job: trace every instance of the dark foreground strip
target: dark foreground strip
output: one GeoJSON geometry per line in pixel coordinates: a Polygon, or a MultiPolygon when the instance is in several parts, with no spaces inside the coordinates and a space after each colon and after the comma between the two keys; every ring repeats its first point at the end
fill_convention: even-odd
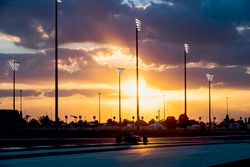
{"type": "Polygon", "coordinates": [[[175,145],[170,144],[154,145],[145,145],[145,147],[129,147],[130,146],[134,146],[132,145],[127,145],[128,147],[120,148],[105,148],[99,149],[83,150],[79,150],[63,151],[59,151],[44,153],[33,153],[13,155],[6,155],[0,156],[0,160],[18,159],[23,158],[27,158],[42,157],[49,156],[68,155],[73,154],[92,153],[103,152],[112,151],[116,151],[129,150],[138,149],[153,148],[170,147],[189,146],[209,145],[227,144],[231,144],[248,143],[246,142],[231,142],[225,143],[217,142],[215,143],[191,143],[193,144],[188,143],[175,145]]]}
{"type": "Polygon", "coordinates": [[[91,145],[91,144],[86,145],[82,144],[84,145],[63,145],[53,146],[37,147],[30,147],[30,148],[28,147],[20,149],[3,149],[1,150],[0,148],[0,152],[14,152],[27,151],[42,150],[60,149],[71,148],[87,147],[93,147],[91,148],[100,147],[112,146],[116,146],[119,144],[99,144],[93,145],[95,144],[91,145]]]}
{"type": "MultiPolygon", "coordinates": [[[[87,147],[91,148],[102,147],[113,146],[130,145],[128,144],[118,144],[112,143],[114,144],[88,144],[72,145],[63,145],[53,146],[37,147],[26,147],[19,149],[11,149],[5,148],[7,149],[1,149],[0,147],[0,151],[1,153],[6,152],[13,152],[28,151],[45,150],[59,149],[72,148],[82,148],[87,147]]],[[[197,142],[186,141],[184,142],[179,142],[165,143],[165,146],[167,144],[174,144],[176,145],[181,143],[190,144],[197,144],[197,142]]],[[[159,144],[163,145],[164,143],[160,143],[154,142],[149,144],[153,145],[151,144],[155,145],[159,144]]]]}
{"type": "Polygon", "coordinates": [[[213,167],[249,167],[250,165],[250,158],[247,159],[239,160],[231,162],[221,164],[210,166],[213,167]]]}

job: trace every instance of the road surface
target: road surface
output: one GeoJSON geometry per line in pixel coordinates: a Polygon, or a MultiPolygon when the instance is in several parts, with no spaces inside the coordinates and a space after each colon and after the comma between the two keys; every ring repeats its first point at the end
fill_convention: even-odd
{"type": "MultiPolygon", "coordinates": [[[[23,167],[65,167],[78,166],[91,167],[100,166],[104,167],[109,166],[115,167],[116,166],[126,167],[131,166],[142,167],[172,166],[176,167],[181,166],[208,166],[215,165],[238,160],[250,158],[250,140],[211,140],[205,141],[203,137],[202,140],[198,139],[186,142],[187,140],[177,142],[172,140],[167,143],[165,142],[161,143],[158,139],[156,143],[145,145],[141,144],[137,145],[110,145],[96,146],[72,147],[66,148],[40,149],[16,151],[8,151],[0,153],[0,157],[6,155],[25,154],[25,153],[29,154],[28,158],[22,157],[12,157],[11,159],[5,158],[7,159],[2,158],[0,162],[0,167],[16,167],[14,166],[23,167]],[[49,155],[45,154],[49,152],[56,153],[49,155]],[[43,155],[34,156],[40,153],[46,153],[43,155]]],[[[166,141],[166,139],[161,139],[162,141],[166,141]]]]}

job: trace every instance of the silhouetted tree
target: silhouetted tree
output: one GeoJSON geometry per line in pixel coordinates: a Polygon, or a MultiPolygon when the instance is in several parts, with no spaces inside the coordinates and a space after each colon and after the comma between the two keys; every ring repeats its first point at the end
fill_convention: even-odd
{"type": "Polygon", "coordinates": [[[189,120],[188,121],[188,125],[190,126],[195,125],[199,125],[199,122],[193,119],[189,120]]]}
{"type": "Polygon", "coordinates": [[[96,117],[97,116],[93,116],[93,120],[95,121],[96,117]]]}
{"type": "Polygon", "coordinates": [[[206,124],[203,122],[201,122],[199,123],[202,130],[205,130],[206,128],[206,124]]]}
{"type": "Polygon", "coordinates": [[[236,121],[238,122],[236,123],[240,125],[242,129],[247,128],[246,124],[243,122],[242,117],[240,117],[240,120],[236,121]]]}
{"type": "Polygon", "coordinates": [[[83,126],[87,126],[88,124],[87,120],[86,119],[83,123],[83,126]]]}
{"type": "Polygon", "coordinates": [[[26,115],[25,117],[27,122],[30,122],[28,121],[31,116],[30,115],[26,115]]]}
{"type": "Polygon", "coordinates": [[[80,118],[77,124],[78,124],[78,127],[82,127],[83,126],[83,122],[80,118]]]}
{"type": "Polygon", "coordinates": [[[38,128],[40,125],[40,123],[35,119],[31,119],[31,121],[29,121],[28,126],[34,128],[38,128]]]}
{"type": "Polygon", "coordinates": [[[148,124],[142,119],[138,121],[137,120],[136,125],[143,126],[147,126],[148,124]]]}
{"type": "Polygon", "coordinates": [[[53,123],[52,119],[51,121],[50,118],[49,119],[48,115],[44,116],[41,116],[39,119],[39,121],[42,127],[52,127],[53,123]]]}
{"type": "Polygon", "coordinates": [[[179,126],[181,128],[187,128],[189,121],[189,119],[186,114],[181,114],[179,117],[178,127],[179,126]]]}
{"type": "MultiPolygon", "coordinates": [[[[133,123],[135,118],[133,115],[132,117],[133,123]]],[[[249,118],[250,118],[250,117],[249,116],[249,118]]]]}
{"type": "Polygon", "coordinates": [[[97,121],[96,119],[94,122],[95,125],[98,125],[99,123],[98,119],[97,121]]]}
{"type": "Polygon", "coordinates": [[[149,122],[148,124],[150,125],[155,123],[155,120],[152,118],[149,122]]]}
{"type": "Polygon", "coordinates": [[[126,119],[124,119],[123,122],[123,126],[128,126],[126,125],[130,122],[126,119]]]}
{"type": "Polygon", "coordinates": [[[112,125],[113,122],[112,119],[108,119],[107,122],[108,125],[112,125]]]}
{"type": "Polygon", "coordinates": [[[231,118],[229,122],[231,124],[237,123],[236,122],[234,118],[233,118],[231,118]]]}
{"type": "Polygon", "coordinates": [[[78,125],[73,121],[72,120],[69,124],[70,127],[77,127],[78,125]]]}
{"type": "Polygon", "coordinates": [[[173,116],[168,116],[165,122],[165,124],[168,130],[169,129],[176,129],[177,123],[177,121],[175,117],[173,116]]]}

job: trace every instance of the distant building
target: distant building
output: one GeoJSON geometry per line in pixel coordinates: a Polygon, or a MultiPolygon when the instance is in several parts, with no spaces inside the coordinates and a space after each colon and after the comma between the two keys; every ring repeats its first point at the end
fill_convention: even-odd
{"type": "Polygon", "coordinates": [[[8,128],[15,127],[13,128],[19,127],[23,127],[25,125],[25,121],[22,117],[22,112],[18,112],[16,109],[15,111],[6,109],[0,109],[0,128],[8,128]]]}

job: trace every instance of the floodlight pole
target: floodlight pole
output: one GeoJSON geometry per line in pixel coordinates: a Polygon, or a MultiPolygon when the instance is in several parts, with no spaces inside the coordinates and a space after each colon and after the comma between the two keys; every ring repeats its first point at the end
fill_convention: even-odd
{"type": "Polygon", "coordinates": [[[139,77],[138,62],[138,30],[136,27],[136,97],[137,101],[136,99],[137,105],[137,122],[139,123],[140,118],[139,115],[139,77]]]}
{"type": "Polygon", "coordinates": [[[58,3],[62,1],[58,0],[55,0],[55,129],[57,130],[59,125],[58,122],[59,124],[58,111],[58,3]]]}
{"type": "Polygon", "coordinates": [[[15,81],[16,83],[15,79],[16,81],[15,76],[17,74],[15,74],[18,69],[17,63],[18,64],[19,64],[21,63],[14,60],[11,62],[11,67],[13,71],[13,111],[15,111],[16,110],[15,105],[15,81]]]}
{"type": "Polygon", "coordinates": [[[213,81],[214,75],[214,74],[209,73],[207,74],[206,75],[208,80],[209,88],[209,129],[211,129],[211,82],[213,81]]]}
{"type": "Polygon", "coordinates": [[[122,121],[121,120],[121,71],[120,70],[122,69],[119,69],[119,122],[120,126],[122,121]]]}
{"type": "Polygon", "coordinates": [[[186,65],[187,59],[186,57],[188,52],[189,46],[188,44],[184,44],[184,102],[185,100],[184,105],[184,111],[185,111],[184,113],[187,117],[187,92],[186,94],[187,90],[186,90],[187,88],[187,84],[186,77],[187,79],[186,74],[186,65]]]}
{"type": "Polygon", "coordinates": [[[211,81],[209,81],[209,129],[211,129],[211,81]]]}
{"type": "Polygon", "coordinates": [[[13,75],[13,111],[15,111],[15,66],[16,62],[14,60],[14,64],[13,75]]]}
{"type": "MultiPolygon", "coordinates": [[[[138,124],[140,119],[139,114],[139,76],[138,61],[138,32],[140,31],[141,27],[141,21],[137,19],[135,19],[136,27],[136,101],[137,107],[136,105],[137,117],[137,122],[138,124]]],[[[139,127],[138,128],[139,130],[139,127]]]]}

